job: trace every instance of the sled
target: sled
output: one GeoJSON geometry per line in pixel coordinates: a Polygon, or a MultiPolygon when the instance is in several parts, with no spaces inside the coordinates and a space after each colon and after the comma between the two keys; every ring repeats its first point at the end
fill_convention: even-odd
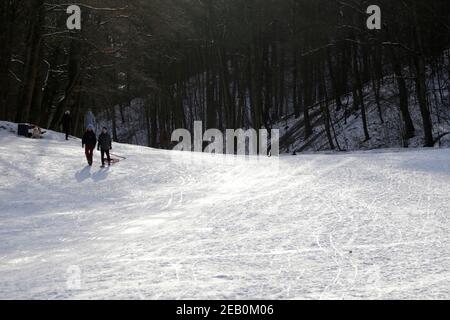
{"type": "MultiPolygon", "coordinates": [[[[113,165],[117,164],[123,160],[127,160],[126,159],[125,157],[110,153],[110,162],[109,166],[113,166],[113,165]]],[[[107,166],[106,164],[104,167],[102,165],[101,168],[106,168],[107,166]]]]}
{"type": "Polygon", "coordinates": [[[112,165],[116,164],[120,162],[120,159],[112,158],[111,157],[110,165],[112,165]]]}
{"type": "MultiPolygon", "coordinates": [[[[111,166],[118,164],[120,161],[120,159],[114,158],[109,159],[111,160],[109,166],[111,166]]],[[[109,165],[104,165],[106,166],[101,166],[101,168],[107,168],[108,166],[109,165]]]]}

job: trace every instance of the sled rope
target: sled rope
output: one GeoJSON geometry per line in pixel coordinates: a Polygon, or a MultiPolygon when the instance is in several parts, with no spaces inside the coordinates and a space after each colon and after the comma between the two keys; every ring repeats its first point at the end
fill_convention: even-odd
{"type": "Polygon", "coordinates": [[[114,157],[118,158],[122,160],[126,160],[128,158],[121,156],[120,156],[116,154],[111,153],[110,155],[114,157]]]}

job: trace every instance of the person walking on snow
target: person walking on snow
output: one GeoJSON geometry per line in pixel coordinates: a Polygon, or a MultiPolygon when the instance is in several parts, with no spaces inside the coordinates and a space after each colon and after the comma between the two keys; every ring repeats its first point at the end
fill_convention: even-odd
{"type": "Polygon", "coordinates": [[[66,135],[66,141],[67,139],[68,141],[71,130],[72,118],[70,112],[71,111],[66,111],[64,115],[62,120],[63,130],[66,135]]]}
{"type": "Polygon", "coordinates": [[[83,136],[82,141],[82,147],[85,148],[85,153],[89,166],[92,166],[93,162],[93,155],[95,147],[97,143],[97,139],[95,133],[94,133],[92,125],[89,125],[86,131],[83,136]]]}
{"type": "Polygon", "coordinates": [[[110,151],[111,149],[112,151],[112,140],[110,135],[106,127],[103,127],[102,132],[99,137],[98,140],[98,145],[97,149],[102,152],[101,153],[102,168],[106,167],[105,166],[105,155],[106,153],[108,164],[109,165],[111,164],[110,151]]]}

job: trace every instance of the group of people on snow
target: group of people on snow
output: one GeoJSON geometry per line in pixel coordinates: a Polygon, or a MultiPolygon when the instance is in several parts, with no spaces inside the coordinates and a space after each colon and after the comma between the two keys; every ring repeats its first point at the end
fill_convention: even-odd
{"type": "Polygon", "coordinates": [[[112,150],[112,139],[106,127],[103,128],[101,133],[97,139],[93,126],[89,125],[87,129],[82,138],[82,146],[85,150],[86,159],[90,167],[93,163],[93,157],[95,148],[97,145],[97,150],[101,152],[101,157],[102,167],[105,167],[105,163],[107,160],[108,165],[111,165],[111,161],[110,150],[112,150]],[[104,158],[106,154],[106,159],[104,158]]]}
{"type": "MultiPolygon", "coordinates": [[[[94,151],[97,145],[97,150],[101,152],[101,157],[102,167],[106,167],[105,166],[106,161],[111,166],[111,159],[110,150],[112,150],[112,139],[106,127],[103,127],[102,131],[98,138],[97,137],[94,131],[94,126],[91,124],[89,124],[82,138],[82,147],[84,148],[87,161],[89,166],[92,166],[93,164],[94,151]]],[[[69,140],[69,136],[71,132],[72,117],[71,116],[70,111],[66,111],[62,119],[62,125],[66,140],[69,140]]]]}

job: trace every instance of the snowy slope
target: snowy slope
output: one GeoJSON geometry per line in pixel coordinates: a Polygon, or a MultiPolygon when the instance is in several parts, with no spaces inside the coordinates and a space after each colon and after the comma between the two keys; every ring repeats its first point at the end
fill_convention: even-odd
{"type": "Polygon", "coordinates": [[[15,125],[2,122],[0,126],[0,299],[32,298],[37,299],[115,298],[119,299],[158,298],[190,299],[281,298],[291,299],[428,298],[450,299],[450,150],[387,151],[372,153],[290,156],[260,160],[162,151],[127,145],[114,145],[114,152],[129,158],[110,169],[101,170],[96,163],[92,169],[86,168],[79,140],[63,141],[63,135],[50,133],[41,141],[19,138],[8,131],[15,125]]]}

